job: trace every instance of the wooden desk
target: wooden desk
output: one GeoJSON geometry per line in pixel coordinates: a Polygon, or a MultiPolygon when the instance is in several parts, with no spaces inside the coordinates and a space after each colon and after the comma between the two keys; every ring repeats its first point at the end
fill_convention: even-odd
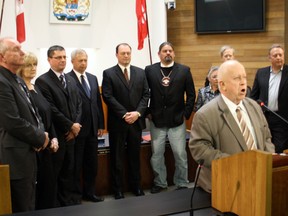
{"type": "MultiPolygon", "coordinates": [[[[113,193],[111,185],[110,160],[109,147],[100,148],[100,147],[98,151],[98,174],[96,180],[96,193],[100,195],[105,195],[113,193]]],[[[151,149],[151,143],[145,143],[141,145],[141,152],[140,156],[141,166],[141,183],[143,189],[149,189],[152,187],[154,178],[152,169],[150,163],[150,159],[152,154],[151,149]]],[[[171,147],[167,143],[165,154],[165,160],[167,171],[167,180],[169,185],[173,185],[173,176],[175,168],[174,165],[174,159],[171,147]]],[[[188,178],[190,182],[194,181],[197,165],[192,158],[187,146],[188,168],[188,178]]],[[[129,190],[128,181],[128,171],[127,160],[125,160],[124,180],[125,184],[124,188],[124,192],[129,190]]]]}
{"type": "Polygon", "coordinates": [[[287,185],[288,181],[288,155],[284,156],[277,155],[273,155],[273,160],[272,181],[272,214],[273,216],[288,215],[288,189],[287,185]]]}

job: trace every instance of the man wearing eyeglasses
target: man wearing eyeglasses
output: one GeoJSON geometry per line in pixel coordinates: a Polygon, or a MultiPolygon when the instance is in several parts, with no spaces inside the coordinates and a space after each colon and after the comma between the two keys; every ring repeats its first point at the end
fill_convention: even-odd
{"type": "Polygon", "coordinates": [[[50,66],[49,71],[42,75],[36,80],[36,84],[39,88],[50,104],[53,114],[53,120],[58,138],[59,144],[59,149],[57,153],[52,155],[52,159],[54,167],[55,174],[58,181],[55,192],[55,198],[56,196],[58,201],[55,206],[64,206],[80,204],[80,200],[78,200],[74,194],[75,185],[74,184],[74,142],[80,131],[81,127],[80,123],[82,108],[82,103],[75,80],[63,72],[66,66],[66,51],[62,46],[54,45],[49,48],[47,53],[50,66]]]}

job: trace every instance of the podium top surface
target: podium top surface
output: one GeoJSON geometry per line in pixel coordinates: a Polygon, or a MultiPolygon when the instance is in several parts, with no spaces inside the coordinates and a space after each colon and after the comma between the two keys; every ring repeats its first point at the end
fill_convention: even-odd
{"type": "Polygon", "coordinates": [[[288,166],[288,154],[273,154],[273,168],[284,166],[288,166]]]}

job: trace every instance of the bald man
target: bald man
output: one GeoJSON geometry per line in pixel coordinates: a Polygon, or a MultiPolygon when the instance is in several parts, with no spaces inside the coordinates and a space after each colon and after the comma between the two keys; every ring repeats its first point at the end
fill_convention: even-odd
{"type": "Polygon", "coordinates": [[[202,159],[204,160],[204,166],[199,176],[198,185],[208,192],[211,192],[211,165],[213,160],[217,159],[252,149],[256,149],[269,152],[274,152],[274,146],[271,142],[271,136],[269,128],[260,106],[254,101],[245,97],[247,88],[247,84],[246,73],[243,65],[234,59],[223,63],[218,70],[218,82],[220,95],[198,110],[193,119],[189,143],[190,152],[195,161],[202,159]],[[250,149],[241,131],[241,124],[238,119],[236,109],[239,109],[244,120],[249,130],[253,144],[250,149]]]}

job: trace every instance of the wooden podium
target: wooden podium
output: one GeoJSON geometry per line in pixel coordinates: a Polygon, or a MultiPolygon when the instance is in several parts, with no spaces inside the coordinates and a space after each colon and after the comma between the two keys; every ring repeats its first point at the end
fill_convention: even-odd
{"type": "Polygon", "coordinates": [[[11,200],[10,183],[9,170],[9,166],[7,165],[0,165],[0,215],[5,214],[11,214],[12,212],[11,200]]]}
{"type": "Polygon", "coordinates": [[[256,150],[258,151],[248,151],[233,155],[229,157],[216,160],[212,162],[212,207],[222,212],[231,212],[241,216],[268,216],[272,215],[283,216],[288,215],[288,198],[287,200],[288,190],[287,184],[288,180],[288,156],[273,155],[269,153],[256,150]]]}

